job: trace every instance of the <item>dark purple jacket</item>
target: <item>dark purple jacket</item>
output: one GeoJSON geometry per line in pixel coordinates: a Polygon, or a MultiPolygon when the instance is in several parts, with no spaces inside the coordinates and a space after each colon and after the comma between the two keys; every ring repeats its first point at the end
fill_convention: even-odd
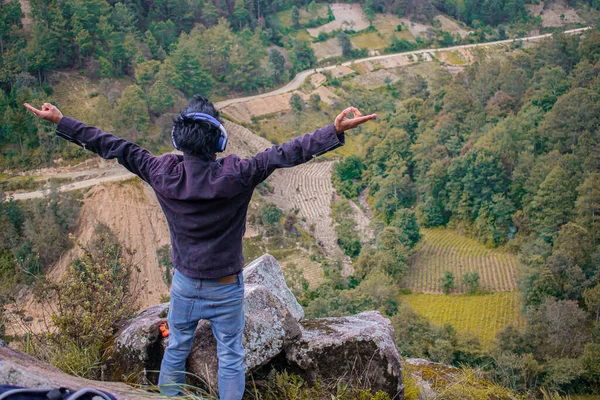
{"type": "Polygon", "coordinates": [[[166,217],[171,236],[173,265],[186,276],[196,278],[216,278],[238,273],[243,267],[242,240],[245,230],[246,213],[254,188],[263,181],[277,168],[291,167],[309,161],[314,157],[344,145],[344,134],[337,135],[332,124],[278,146],[274,146],[248,159],[242,159],[235,155],[209,161],[205,161],[190,155],[167,154],[157,157],[135,144],[68,117],[62,117],[57,127],[57,135],[98,154],[105,159],[117,158],[119,163],[151,185],[166,217]]]}

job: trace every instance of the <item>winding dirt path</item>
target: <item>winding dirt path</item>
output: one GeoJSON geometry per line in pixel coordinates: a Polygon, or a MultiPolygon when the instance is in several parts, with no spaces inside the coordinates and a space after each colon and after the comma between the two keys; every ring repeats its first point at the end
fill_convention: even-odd
{"type": "MultiPolygon", "coordinates": [[[[464,45],[442,48],[426,49],[371,57],[349,61],[338,65],[312,69],[303,71],[297,74],[289,83],[282,87],[273,91],[257,95],[230,99],[215,103],[215,106],[220,109],[232,104],[246,102],[252,100],[269,97],[286,93],[298,89],[307,78],[316,73],[333,70],[341,66],[346,67],[364,62],[392,59],[399,56],[403,56],[434,53],[441,51],[449,51],[480,47],[500,46],[519,41],[538,41],[552,36],[552,34],[545,34],[541,35],[533,36],[517,39],[513,39],[484,43],[464,45]]],[[[124,180],[132,178],[134,175],[122,169],[115,168],[113,163],[109,169],[105,168],[89,169],[88,174],[97,176],[88,179],[73,183],[66,184],[59,187],[59,191],[64,191],[75,190],[97,185],[104,182],[108,182],[124,180]]],[[[35,191],[13,194],[12,197],[15,200],[22,200],[43,197],[47,190],[37,190],[35,191]]],[[[587,27],[563,31],[567,34],[579,34],[592,28],[587,27]]],[[[47,177],[53,177],[56,175],[52,174],[47,177]]]]}
{"type": "MultiPolygon", "coordinates": [[[[389,59],[399,56],[403,56],[434,53],[441,51],[449,51],[472,48],[480,47],[499,46],[521,41],[529,42],[534,41],[538,41],[552,36],[552,34],[545,34],[515,39],[510,39],[492,42],[463,45],[450,47],[426,49],[369,57],[345,62],[339,65],[335,65],[307,70],[298,73],[289,83],[282,87],[273,91],[257,95],[225,100],[214,104],[219,109],[232,104],[268,97],[285,93],[296,90],[301,86],[305,79],[314,73],[333,70],[341,66],[349,66],[367,61],[373,61],[389,59]]],[[[564,31],[565,34],[579,34],[592,28],[589,27],[581,28],[564,31]]]]}

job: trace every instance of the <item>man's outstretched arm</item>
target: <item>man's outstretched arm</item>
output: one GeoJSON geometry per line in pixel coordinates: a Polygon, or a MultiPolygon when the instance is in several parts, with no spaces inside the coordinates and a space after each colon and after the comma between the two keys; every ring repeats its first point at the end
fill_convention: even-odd
{"type": "Polygon", "coordinates": [[[106,159],[117,158],[118,162],[131,172],[139,176],[150,184],[150,175],[152,170],[156,165],[158,159],[150,154],[147,150],[140,147],[134,143],[129,142],[114,135],[104,132],[98,128],[86,125],[78,120],[68,117],[64,117],[58,108],[49,103],[44,103],[41,110],[39,110],[26,103],[25,107],[41,118],[57,124],[56,134],[61,137],[97,154],[106,159]]]}
{"type": "Polygon", "coordinates": [[[248,184],[256,185],[266,179],[275,169],[295,166],[306,162],[317,156],[333,150],[343,145],[345,141],[344,132],[354,128],[372,119],[376,118],[376,114],[363,116],[357,108],[349,107],[340,113],[332,124],[287,142],[279,146],[274,146],[248,159],[240,160],[242,177],[248,184]],[[353,118],[346,117],[350,112],[354,113],[353,118]]]}

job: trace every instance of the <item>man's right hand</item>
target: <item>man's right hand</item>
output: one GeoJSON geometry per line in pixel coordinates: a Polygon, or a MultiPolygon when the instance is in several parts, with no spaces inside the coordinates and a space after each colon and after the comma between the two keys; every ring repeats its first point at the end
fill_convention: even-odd
{"type": "Polygon", "coordinates": [[[362,114],[357,108],[353,107],[349,107],[341,112],[335,119],[334,128],[337,134],[341,134],[343,132],[347,130],[352,129],[360,125],[369,120],[376,118],[377,114],[372,114],[364,116],[362,114]],[[351,111],[354,114],[353,118],[347,118],[347,116],[351,111]]]}
{"type": "Polygon", "coordinates": [[[27,103],[25,103],[24,106],[38,116],[53,123],[58,124],[63,115],[59,109],[53,105],[49,103],[44,103],[41,110],[39,110],[27,103]]]}

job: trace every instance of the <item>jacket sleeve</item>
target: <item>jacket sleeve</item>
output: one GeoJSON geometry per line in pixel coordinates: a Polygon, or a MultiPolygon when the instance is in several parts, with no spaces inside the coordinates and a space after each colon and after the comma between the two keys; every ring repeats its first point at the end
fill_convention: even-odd
{"type": "Polygon", "coordinates": [[[345,141],[344,133],[336,134],[333,123],[314,132],[299,137],[278,146],[274,146],[258,154],[251,158],[240,160],[240,166],[243,184],[255,186],[264,181],[276,168],[285,168],[295,166],[306,162],[317,156],[333,150],[344,145],[345,141]]]}
{"type": "Polygon", "coordinates": [[[137,175],[145,181],[150,183],[152,171],[158,166],[158,158],[151,155],[148,151],[133,143],[120,138],[114,135],[104,132],[98,128],[87,125],[75,119],[68,117],[62,117],[56,129],[57,136],[61,137],[99,155],[105,159],[111,159],[116,158],[121,165],[131,172],[137,175]]]}

